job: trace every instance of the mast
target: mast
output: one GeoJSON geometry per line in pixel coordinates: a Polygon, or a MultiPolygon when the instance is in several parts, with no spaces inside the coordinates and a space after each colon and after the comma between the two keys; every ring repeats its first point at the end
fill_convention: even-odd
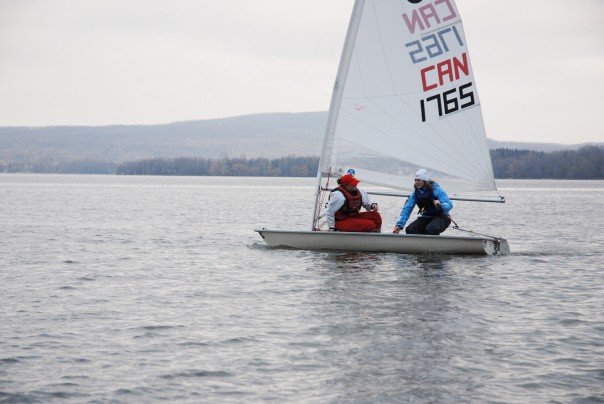
{"type": "Polygon", "coordinates": [[[354,48],[354,44],[366,0],[355,0],[351,17],[349,24],[343,49],[333,90],[321,155],[317,172],[317,182],[311,229],[313,232],[320,212],[319,200],[321,196],[321,183],[323,175],[331,173],[331,167],[328,167],[328,173],[323,173],[323,166],[330,163],[333,146],[336,124],[343,92],[354,48]]]}

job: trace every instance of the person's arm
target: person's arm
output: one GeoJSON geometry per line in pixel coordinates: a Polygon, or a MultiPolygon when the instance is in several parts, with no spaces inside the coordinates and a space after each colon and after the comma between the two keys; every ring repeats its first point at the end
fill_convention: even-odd
{"type": "Polygon", "coordinates": [[[326,219],[329,229],[335,229],[335,213],[344,205],[345,199],[344,195],[340,191],[331,192],[328,205],[326,213],[326,219]]]}
{"type": "Polygon", "coordinates": [[[411,214],[415,206],[416,202],[415,198],[415,194],[413,191],[410,195],[403,207],[400,217],[396,224],[394,232],[399,233],[397,232],[403,229],[411,214]]]}
{"type": "Polygon", "coordinates": [[[360,193],[361,191],[362,201],[363,206],[367,211],[371,211],[373,210],[377,211],[378,209],[378,205],[377,203],[373,203],[367,193],[363,190],[359,189],[360,193]]]}
{"type": "Polygon", "coordinates": [[[434,195],[438,198],[438,201],[442,208],[444,214],[448,214],[453,207],[453,205],[451,201],[445,191],[440,187],[438,187],[436,191],[438,192],[434,195]]]}

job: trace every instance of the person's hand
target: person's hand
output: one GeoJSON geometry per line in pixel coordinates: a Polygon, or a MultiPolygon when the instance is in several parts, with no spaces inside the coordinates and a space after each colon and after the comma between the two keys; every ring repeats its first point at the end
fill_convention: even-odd
{"type": "Polygon", "coordinates": [[[402,229],[398,225],[394,227],[393,232],[395,234],[399,234],[399,233],[402,229]]]}
{"type": "Polygon", "coordinates": [[[377,212],[379,209],[378,204],[376,203],[372,203],[371,206],[372,211],[373,211],[377,212]]]}
{"type": "Polygon", "coordinates": [[[435,200],[434,203],[435,208],[437,212],[437,213],[441,214],[445,211],[444,210],[442,206],[438,200],[435,200]]]}

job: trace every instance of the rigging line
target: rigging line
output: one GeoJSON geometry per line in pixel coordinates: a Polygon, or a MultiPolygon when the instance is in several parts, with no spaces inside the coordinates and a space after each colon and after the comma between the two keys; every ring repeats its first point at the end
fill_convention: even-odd
{"type": "MultiPolygon", "coordinates": [[[[322,214],[321,216],[321,211],[324,204],[326,192],[319,191],[320,195],[319,196],[319,202],[316,208],[315,212],[315,216],[316,216],[313,224],[316,229],[320,231],[320,229],[324,223],[322,224],[320,221],[323,216],[322,214]]],[[[328,174],[326,181],[325,187],[329,187],[330,174],[328,174]]],[[[319,186],[322,187],[320,181],[319,186]]]]}
{"type": "MultiPolygon", "coordinates": [[[[374,15],[375,25],[377,30],[378,36],[380,43],[380,47],[382,52],[382,56],[385,62],[386,67],[391,86],[398,98],[402,100],[399,94],[397,93],[389,60],[385,49],[382,35],[381,28],[377,15],[376,7],[374,1],[371,2],[374,15]]],[[[471,173],[473,172],[472,163],[466,159],[463,153],[460,153],[463,161],[470,165],[465,168],[469,168],[471,173]]],[[[429,125],[430,128],[438,134],[441,139],[445,139],[445,143],[450,143],[449,142],[429,125]]],[[[394,118],[394,116],[388,114],[385,110],[381,108],[376,104],[371,102],[383,111],[394,118]]],[[[450,123],[449,124],[459,138],[461,136],[454,129],[450,123]]],[[[406,127],[402,122],[395,118],[399,123],[406,127]]],[[[464,141],[467,150],[470,150],[467,146],[464,141]]],[[[412,108],[411,111],[415,112],[412,108]]]]}
{"type": "MultiPolygon", "coordinates": [[[[360,120],[357,116],[354,115],[349,111],[343,108],[340,109],[344,112],[360,123],[382,134],[386,137],[391,139],[421,154],[430,158],[434,158],[434,156],[427,154],[423,151],[416,148],[385,132],[364,121],[360,120]]],[[[438,161],[443,165],[453,169],[454,172],[459,170],[454,167],[452,167],[448,164],[444,162],[438,161]]],[[[353,142],[349,142],[361,147],[367,147],[353,142]]],[[[392,157],[402,161],[404,161],[397,157],[391,156],[392,157]]],[[[379,152],[380,154],[385,155],[383,152],[379,152]]],[[[341,140],[345,140],[338,136],[341,140]]],[[[469,176],[470,178],[474,178],[473,176],[469,176]]]]}
{"type": "Polygon", "coordinates": [[[494,241],[498,241],[501,239],[500,238],[493,236],[481,233],[475,232],[471,230],[462,229],[455,224],[456,225],[452,228],[455,230],[459,231],[473,234],[481,236],[490,238],[494,241]]]}

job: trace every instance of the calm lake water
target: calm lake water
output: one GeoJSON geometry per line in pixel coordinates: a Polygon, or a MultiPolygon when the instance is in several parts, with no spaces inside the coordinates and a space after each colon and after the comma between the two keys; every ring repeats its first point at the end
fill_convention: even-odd
{"type": "MultiPolygon", "coordinates": [[[[453,212],[460,226],[509,239],[512,255],[487,257],[410,256],[391,254],[317,252],[268,249],[253,229],[263,227],[306,230],[309,226],[314,179],[17,175],[0,175],[0,402],[145,402],[162,400],[200,402],[604,402],[604,181],[499,181],[500,192],[507,197],[508,204],[457,203],[453,212]]],[[[403,200],[378,197],[387,231],[395,224],[403,200]]]]}

